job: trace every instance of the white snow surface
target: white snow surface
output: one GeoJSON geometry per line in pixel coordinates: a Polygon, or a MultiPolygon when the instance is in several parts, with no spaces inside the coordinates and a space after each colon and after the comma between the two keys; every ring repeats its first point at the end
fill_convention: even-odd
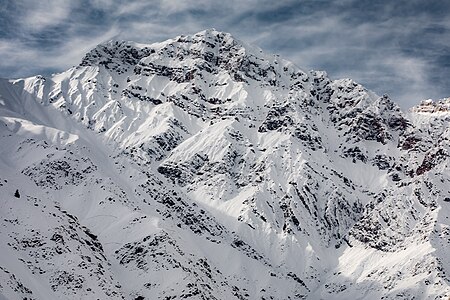
{"type": "Polygon", "coordinates": [[[0,80],[0,258],[0,299],[363,299],[448,299],[450,295],[450,219],[449,123],[448,98],[437,102],[425,101],[405,115],[387,96],[380,97],[350,79],[332,80],[322,71],[303,71],[293,64],[233,38],[230,34],[210,29],[191,36],[183,36],[150,45],[113,41],[98,46],[87,54],[80,65],[47,78],[40,76],[14,80],[0,80]]]}

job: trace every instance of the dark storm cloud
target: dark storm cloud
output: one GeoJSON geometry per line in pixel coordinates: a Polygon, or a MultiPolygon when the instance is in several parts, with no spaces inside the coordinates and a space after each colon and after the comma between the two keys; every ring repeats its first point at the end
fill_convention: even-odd
{"type": "Polygon", "coordinates": [[[220,1],[190,0],[121,1],[117,0],[81,0],[77,1],[59,0],[6,0],[6,4],[0,7],[0,54],[2,58],[0,77],[14,77],[61,71],[79,62],[85,52],[97,44],[110,39],[123,39],[146,43],[159,41],[182,34],[190,34],[211,27],[231,33],[242,40],[256,45],[268,52],[276,53],[306,69],[325,69],[332,78],[351,77],[379,94],[388,93],[405,108],[417,103],[420,99],[450,96],[450,88],[447,80],[450,76],[450,1],[418,0],[377,1],[357,0],[328,1],[322,0],[276,1],[236,0],[220,1]]]}

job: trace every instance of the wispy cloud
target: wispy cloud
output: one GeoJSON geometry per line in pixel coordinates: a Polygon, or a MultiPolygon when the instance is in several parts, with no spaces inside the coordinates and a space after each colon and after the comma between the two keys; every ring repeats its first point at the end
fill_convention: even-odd
{"type": "Polygon", "coordinates": [[[21,7],[24,11],[24,15],[21,23],[24,29],[28,30],[32,32],[38,32],[44,30],[49,27],[58,25],[63,22],[68,18],[73,6],[72,1],[48,0],[35,1],[31,0],[23,0],[19,2],[21,7]]]}
{"type": "Polygon", "coordinates": [[[227,1],[195,0],[131,0],[126,2],[118,0],[22,0],[18,1],[6,0],[6,5],[0,7],[0,54],[2,61],[0,68],[0,77],[13,77],[60,71],[79,63],[84,53],[97,44],[113,38],[147,43],[159,41],[182,34],[188,34],[212,27],[231,33],[244,41],[256,44],[267,52],[277,53],[306,69],[325,69],[332,78],[348,77],[353,78],[380,94],[387,92],[405,108],[417,103],[421,98],[450,96],[450,90],[446,80],[450,75],[450,4],[436,0],[423,1],[417,0],[380,1],[358,0],[333,1],[329,0],[282,0],[278,1],[260,0],[231,0],[227,1]]]}

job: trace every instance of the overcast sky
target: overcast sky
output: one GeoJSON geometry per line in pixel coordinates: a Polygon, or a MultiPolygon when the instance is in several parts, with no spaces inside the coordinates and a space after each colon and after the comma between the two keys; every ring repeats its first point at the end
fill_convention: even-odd
{"type": "Polygon", "coordinates": [[[347,77],[352,78],[380,95],[386,93],[405,109],[424,99],[450,97],[450,0],[299,0],[295,1],[273,0],[223,0],[217,1],[195,0],[127,0],[0,0],[0,78],[14,78],[41,74],[46,75],[64,70],[79,63],[86,52],[99,43],[114,39],[131,40],[144,43],[157,42],[183,34],[190,34],[209,28],[229,32],[237,38],[260,47],[266,52],[279,54],[305,70],[325,70],[332,79],[347,77]]]}

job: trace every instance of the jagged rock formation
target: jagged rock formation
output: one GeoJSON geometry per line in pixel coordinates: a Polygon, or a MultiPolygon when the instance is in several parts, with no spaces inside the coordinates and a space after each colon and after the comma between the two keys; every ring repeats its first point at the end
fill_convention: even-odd
{"type": "Polygon", "coordinates": [[[144,299],[444,299],[450,295],[448,271],[450,259],[446,252],[450,243],[450,196],[448,102],[424,102],[405,115],[388,96],[379,97],[350,79],[330,80],[324,72],[303,71],[291,63],[234,39],[230,34],[207,30],[191,36],[184,36],[150,45],[114,41],[98,46],[86,55],[79,66],[48,78],[38,76],[25,79],[0,81],[1,197],[0,294],[9,299],[111,298],[144,299]]]}

